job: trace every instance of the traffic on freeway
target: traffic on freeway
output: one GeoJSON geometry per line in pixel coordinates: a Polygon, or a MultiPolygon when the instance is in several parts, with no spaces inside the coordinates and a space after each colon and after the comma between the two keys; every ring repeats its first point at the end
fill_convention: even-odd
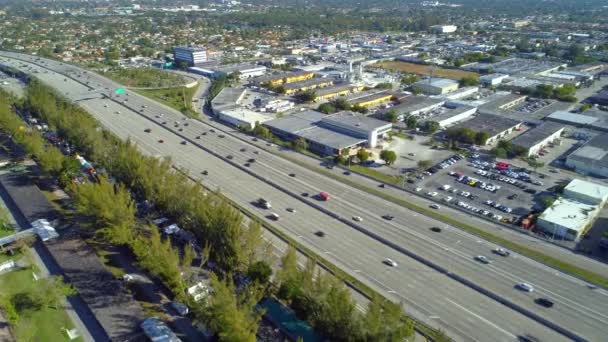
{"type": "MultiPolygon", "coordinates": [[[[271,218],[273,213],[282,218],[273,223],[347,271],[391,298],[405,302],[407,311],[443,327],[466,340],[511,340],[525,333],[553,340],[565,339],[542,325],[406,255],[403,251],[410,252],[447,270],[543,318],[568,329],[588,340],[600,340],[606,333],[607,296],[603,289],[591,290],[585,283],[518,255],[502,256],[492,251],[498,247],[459,230],[288,162],[218,129],[194,120],[185,120],[181,114],[132,93],[116,96],[112,92],[118,85],[88,72],[86,81],[77,78],[75,68],[64,64],[51,67],[63,75],[41,72],[37,76],[86,108],[106,127],[122,138],[131,138],[146,152],[153,155],[171,156],[176,165],[190,170],[193,176],[201,177],[206,186],[221,189],[227,196],[263,217],[271,218]],[[254,204],[261,194],[274,205],[273,212],[254,204]],[[323,202],[313,196],[328,193],[329,200],[323,202]],[[531,286],[532,291],[521,291],[523,283],[531,286]],[[549,307],[541,304],[545,298],[554,304],[549,307]]],[[[38,66],[4,59],[25,71],[38,66]]]]}

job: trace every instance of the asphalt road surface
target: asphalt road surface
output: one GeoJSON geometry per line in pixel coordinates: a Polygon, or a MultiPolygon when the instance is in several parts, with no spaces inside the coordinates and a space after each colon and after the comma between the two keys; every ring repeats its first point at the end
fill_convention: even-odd
{"type": "MultiPolygon", "coordinates": [[[[359,279],[395,301],[404,301],[407,311],[418,318],[444,329],[459,340],[510,341],[521,335],[529,334],[550,341],[564,340],[563,336],[488,297],[409,257],[399,249],[404,249],[432,262],[544,318],[591,340],[600,340],[607,335],[608,296],[604,290],[590,290],[585,283],[519,255],[504,258],[492,255],[490,251],[495,245],[429,218],[338,182],[279,158],[229,135],[219,139],[221,132],[211,133],[207,125],[189,119],[189,126],[184,127],[182,115],[133,93],[108,100],[103,98],[102,93],[110,95],[117,85],[90,73],[77,77],[75,73],[68,73],[70,77],[39,71],[36,76],[76,101],[93,114],[103,125],[122,138],[131,138],[148,154],[171,157],[177,166],[189,170],[193,176],[200,176],[203,170],[208,170],[209,176],[201,176],[206,186],[219,189],[232,199],[263,217],[274,211],[282,217],[275,225],[359,279]],[[318,210],[313,205],[337,214],[347,222],[354,216],[362,216],[363,222],[356,222],[357,229],[318,210]],[[331,201],[321,202],[299,195],[304,192],[314,195],[320,191],[330,192],[331,201]],[[272,210],[263,210],[250,204],[261,196],[274,203],[272,210]],[[540,308],[533,300],[539,297],[548,297],[557,304],[551,309],[540,308]],[[514,285],[522,280],[535,286],[534,293],[525,293],[514,289],[514,285]],[[493,260],[492,264],[484,265],[473,260],[476,255],[485,255],[493,260]],[[396,261],[399,267],[391,268],[380,263],[388,257],[396,261]],[[434,233],[428,229],[434,226],[442,227],[442,233],[434,233]],[[322,229],[327,235],[322,239],[313,234],[322,229]],[[391,222],[380,217],[388,213],[395,217],[391,222]],[[257,159],[248,167],[242,166],[251,158],[257,159]],[[287,207],[296,208],[296,213],[286,212],[287,207]],[[400,247],[391,248],[384,239],[400,247]],[[181,133],[173,124],[180,121],[181,133]],[[143,133],[144,128],[152,128],[152,133],[143,133]],[[230,160],[224,158],[229,154],[234,157],[230,160]]],[[[64,73],[73,67],[51,62],[53,70],[64,73]]],[[[13,61],[12,65],[26,71],[33,66],[13,61]]]]}

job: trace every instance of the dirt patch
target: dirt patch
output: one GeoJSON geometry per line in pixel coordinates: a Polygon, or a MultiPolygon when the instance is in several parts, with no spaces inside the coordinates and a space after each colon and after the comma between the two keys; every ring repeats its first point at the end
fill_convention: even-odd
{"type": "MultiPolygon", "coordinates": [[[[373,67],[406,73],[414,74],[422,76],[426,76],[430,75],[431,65],[427,65],[417,64],[399,61],[386,61],[388,62],[383,62],[372,65],[373,67]]],[[[458,80],[468,76],[479,77],[479,73],[465,71],[457,69],[447,69],[439,67],[435,67],[433,71],[433,76],[436,77],[458,80]]]]}

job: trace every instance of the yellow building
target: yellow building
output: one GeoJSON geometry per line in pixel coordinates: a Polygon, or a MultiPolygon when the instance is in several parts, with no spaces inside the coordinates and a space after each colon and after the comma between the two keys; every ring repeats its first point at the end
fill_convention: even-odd
{"type": "Polygon", "coordinates": [[[260,84],[265,86],[274,87],[284,84],[296,82],[309,80],[313,78],[315,74],[312,72],[303,71],[299,72],[291,72],[283,74],[274,75],[270,75],[258,78],[256,81],[260,84]]]}
{"type": "Polygon", "coordinates": [[[303,91],[314,90],[314,89],[327,87],[333,85],[333,79],[325,79],[315,78],[307,80],[298,82],[287,83],[283,85],[285,90],[285,94],[290,95],[303,91]]]}
{"type": "Polygon", "coordinates": [[[352,105],[356,106],[365,107],[365,108],[377,106],[384,103],[390,102],[394,95],[388,92],[381,92],[383,93],[378,93],[364,96],[350,99],[348,102],[352,105]]]}
{"type": "Polygon", "coordinates": [[[317,91],[315,101],[330,100],[340,96],[346,96],[350,94],[355,91],[360,91],[364,89],[364,86],[355,86],[351,84],[347,84],[343,85],[339,85],[325,88],[317,91]]]}

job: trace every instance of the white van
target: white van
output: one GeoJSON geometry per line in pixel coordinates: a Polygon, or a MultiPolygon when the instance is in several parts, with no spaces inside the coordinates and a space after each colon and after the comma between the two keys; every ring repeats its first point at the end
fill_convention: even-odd
{"type": "Polygon", "coordinates": [[[271,213],[270,215],[271,219],[276,220],[274,221],[278,221],[280,217],[277,213],[271,213]]]}

